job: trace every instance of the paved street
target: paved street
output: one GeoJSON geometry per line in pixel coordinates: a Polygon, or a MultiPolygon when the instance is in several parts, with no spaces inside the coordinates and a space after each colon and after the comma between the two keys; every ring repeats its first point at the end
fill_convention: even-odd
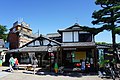
{"type": "Polygon", "coordinates": [[[28,74],[16,72],[15,72],[13,73],[12,73],[8,75],[1,77],[0,80],[88,80],[86,79],[93,80],[97,80],[95,79],[100,80],[102,80],[96,76],[90,76],[76,77],[62,76],[46,75],[38,75],[28,74]]]}
{"type": "MultiPolygon", "coordinates": [[[[33,75],[33,71],[18,70],[17,72],[17,70],[13,72],[14,73],[2,71],[2,69],[6,70],[4,69],[6,68],[0,67],[0,80],[113,80],[111,79],[102,79],[100,78],[96,75],[86,75],[82,76],[84,75],[74,74],[74,77],[71,73],[71,76],[70,74],[66,75],[55,75],[54,73],[48,74],[50,73],[43,74],[43,72],[41,72],[35,75],[33,75]]],[[[8,69],[7,67],[6,69],[8,69]]]]}
{"type": "Polygon", "coordinates": [[[12,73],[4,72],[0,72],[0,78],[7,76],[8,75],[12,73]]]}

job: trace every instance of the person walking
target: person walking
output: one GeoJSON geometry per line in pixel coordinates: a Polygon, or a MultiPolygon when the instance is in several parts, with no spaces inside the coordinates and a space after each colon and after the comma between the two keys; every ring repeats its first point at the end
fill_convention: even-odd
{"type": "Polygon", "coordinates": [[[13,67],[15,63],[13,56],[11,56],[9,60],[9,64],[10,72],[13,72],[14,71],[13,67]]]}
{"type": "Polygon", "coordinates": [[[35,70],[37,66],[37,64],[38,62],[36,57],[34,56],[33,55],[32,67],[33,65],[34,74],[35,76],[35,70]]]}
{"type": "Polygon", "coordinates": [[[17,58],[13,59],[15,60],[15,66],[14,64],[15,69],[19,70],[18,69],[18,63],[19,65],[18,60],[17,58]]]}

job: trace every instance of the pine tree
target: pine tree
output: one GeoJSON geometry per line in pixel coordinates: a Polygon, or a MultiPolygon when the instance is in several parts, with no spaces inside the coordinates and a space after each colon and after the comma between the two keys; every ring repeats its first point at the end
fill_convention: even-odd
{"type": "Polygon", "coordinates": [[[115,53],[116,49],[116,33],[118,33],[119,35],[120,31],[120,26],[119,28],[118,23],[120,23],[120,0],[97,0],[95,1],[96,5],[100,5],[101,7],[101,9],[97,11],[94,11],[92,17],[93,18],[95,19],[91,22],[95,25],[102,25],[101,28],[103,28],[103,29],[111,31],[112,37],[113,50],[115,53]]]}

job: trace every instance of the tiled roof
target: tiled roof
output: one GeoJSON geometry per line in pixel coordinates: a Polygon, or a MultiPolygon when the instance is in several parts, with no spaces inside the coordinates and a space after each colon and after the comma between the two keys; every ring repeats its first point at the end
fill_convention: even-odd
{"type": "MultiPolygon", "coordinates": [[[[29,51],[34,52],[42,52],[43,50],[43,52],[48,50],[48,47],[46,46],[41,46],[37,47],[26,47],[22,48],[18,51],[22,52],[26,51],[25,52],[29,51]]],[[[53,51],[57,51],[57,46],[53,46],[52,49],[53,51]]]]}
{"type": "Polygon", "coordinates": [[[50,33],[52,34],[47,34],[46,37],[58,37],[62,36],[58,33],[50,33]]]}
{"type": "Polygon", "coordinates": [[[82,27],[83,27],[85,26],[81,26],[77,23],[75,23],[75,24],[65,29],[59,29],[58,32],[67,31],[83,31],[82,27]]]}
{"type": "Polygon", "coordinates": [[[110,46],[101,45],[97,45],[97,49],[100,49],[111,48],[110,46]]]}
{"type": "MultiPolygon", "coordinates": [[[[47,46],[41,46],[37,47],[25,47],[17,49],[9,50],[8,53],[11,52],[45,52],[49,49],[48,48],[47,46]]],[[[52,49],[53,51],[57,51],[57,46],[53,46],[52,49]]]]}
{"type": "Polygon", "coordinates": [[[61,47],[76,47],[74,46],[79,47],[89,47],[96,46],[94,42],[75,42],[77,43],[73,42],[75,43],[62,43],[61,47]]]}

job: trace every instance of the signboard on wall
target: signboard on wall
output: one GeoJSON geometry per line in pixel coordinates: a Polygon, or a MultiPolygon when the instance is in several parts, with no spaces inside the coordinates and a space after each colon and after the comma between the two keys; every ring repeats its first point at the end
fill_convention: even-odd
{"type": "Polygon", "coordinates": [[[79,52],[75,52],[75,60],[86,59],[86,52],[85,51],[81,51],[79,52]]]}
{"type": "Polygon", "coordinates": [[[63,50],[76,50],[76,48],[63,48],[63,50]]]}
{"type": "Polygon", "coordinates": [[[86,51],[81,51],[77,52],[73,52],[72,54],[73,58],[73,62],[80,62],[80,60],[85,60],[86,58],[86,51]]]}

